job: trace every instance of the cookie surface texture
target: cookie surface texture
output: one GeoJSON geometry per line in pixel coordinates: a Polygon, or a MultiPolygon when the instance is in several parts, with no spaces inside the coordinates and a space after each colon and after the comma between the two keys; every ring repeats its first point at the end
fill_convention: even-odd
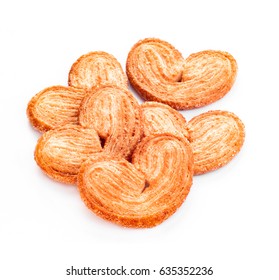
{"type": "Polygon", "coordinates": [[[177,136],[184,137],[188,138],[188,135],[186,119],[176,110],[165,104],[157,102],[145,102],[140,105],[140,108],[142,113],[142,117],[144,136],[147,136],[156,134],[169,133],[173,134],[177,136]]]}
{"type": "Polygon", "coordinates": [[[93,127],[104,142],[104,151],[105,151],[112,155],[121,156],[125,158],[129,157],[141,138],[142,131],[141,122],[141,116],[138,102],[132,94],[132,93],[125,89],[114,86],[103,86],[89,93],[83,100],[80,107],[79,122],[83,127],[93,127]]]}
{"type": "Polygon", "coordinates": [[[40,92],[33,97],[28,104],[27,111],[27,115],[32,126],[41,132],[44,132],[66,124],[78,124],[78,119],[79,109],[81,101],[85,95],[85,91],[78,89],[70,87],[60,86],[53,86],[45,89],[40,92]]]}
{"type": "Polygon", "coordinates": [[[72,66],[69,73],[68,82],[69,86],[79,88],[90,89],[102,85],[114,85],[122,87],[127,88],[128,84],[128,80],[120,64],[114,56],[108,53],[100,51],[96,51],[81,56],[72,66]]]}
{"type": "Polygon", "coordinates": [[[233,113],[226,111],[215,110],[217,111],[210,111],[197,116],[190,120],[188,124],[188,128],[190,137],[190,141],[194,155],[194,174],[196,175],[205,173],[219,168],[231,161],[240,150],[243,145],[245,137],[245,129],[241,120],[233,113]]]}
{"type": "Polygon", "coordinates": [[[231,88],[235,80],[237,71],[237,65],[235,59],[228,52],[210,50],[194,53],[184,60],[180,52],[167,42],[153,38],[149,38],[140,41],[133,46],[128,55],[126,65],[126,69],[127,75],[131,84],[134,88],[145,100],[161,102],[167,104],[176,109],[191,109],[207,105],[216,101],[224,96],[231,88]]]}
{"type": "Polygon", "coordinates": [[[67,125],[67,126],[58,128],[44,133],[39,139],[35,151],[35,160],[42,170],[50,177],[58,181],[65,183],[72,184],[76,184],[77,174],[79,169],[83,161],[85,161],[88,157],[94,153],[103,151],[102,150],[99,138],[94,129],[84,128],[78,125],[67,125]]]}
{"type": "Polygon", "coordinates": [[[155,226],[161,223],[174,213],[181,205],[187,196],[192,184],[193,170],[193,160],[191,147],[188,142],[181,138],[166,134],[145,137],[137,147],[133,155],[132,163],[122,159],[115,160],[106,156],[93,158],[82,164],[78,178],[78,186],[81,196],[87,207],[99,216],[114,223],[127,227],[133,227],[138,228],[155,226]]]}

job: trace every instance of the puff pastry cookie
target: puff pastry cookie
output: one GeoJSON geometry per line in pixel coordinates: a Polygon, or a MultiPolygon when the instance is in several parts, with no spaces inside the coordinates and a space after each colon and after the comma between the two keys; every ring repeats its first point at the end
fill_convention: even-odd
{"type": "Polygon", "coordinates": [[[217,110],[215,111],[210,111],[199,115],[190,120],[188,124],[188,128],[190,137],[190,141],[194,155],[194,175],[201,174],[220,168],[229,162],[240,150],[244,142],[245,134],[245,130],[244,125],[240,119],[233,113],[226,111],[217,110]]]}
{"type": "Polygon", "coordinates": [[[209,50],[194,53],[184,60],[180,52],[167,42],[153,38],[149,38],[140,41],[133,46],[128,55],[126,65],[126,70],[129,80],[136,91],[146,100],[162,102],[171,106],[176,109],[189,109],[204,106],[213,102],[223,97],[231,88],[235,80],[237,71],[237,65],[233,56],[226,52],[209,50]]]}
{"type": "Polygon", "coordinates": [[[103,86],[88,94],[83,100],[80,107],[79,116],[79,123],[84,127],[93,127],[104,142],[104,150],[110,154],[124,157],[125,158],[129,157],[132,152],[139,141],[142,133],[141,120],[141,116],[138,102],[128,90],[114,86],[103,86]]]}
{"type": "Polygon", "coordinates": [[[119,62],[111,55],[102,51],[88,53],[80,57],[72,66],[68,76],[68,86],[55,86],[47,88],[35,95],[28,104],[27,114],[32,126],[44,133],[38,140],[34,156],[39,167],[50,177],[60,182],[77,185],[82,199],[89,209],[104,219],[126,227],[146,228],[158,225],[174,214],[187,197],[193,181],[193,175],[202,174],[216,169],[228,163],[240,150],[244,141],[245,134],[243,122],[233,113],[219,110],[207,112],[195,117],[188,123],[176,109],[188,109],[207,105],[223,97],[231,89],[236,76],[237,66],[233,57],[226,52],[209,50],[193,54],[186,59],[170,44],[162,40],[150,38],[140,41],[134,45],[128,56],[126,66],[127,74],[133,87],[147,100],[151,100],[140,105],[128,89],[128,80],[119,62]]]}
{"type": "Polygon", "coordinates": [[[78,124],[78,119],[79,109],[81,101],[85,95],[85,91],[71,87],[59,86],[53,86],[45,89],[40,92],[33,97],[28,104],[27,109],[27,115],[32,126],[41,132],[44,132],[55,128],[65,124],[78,124]]]}
{"type": "Polygon", "coordinates": [[[147,136],[155,134],[168,133],[174,134],[174,135],[188,138],[188,134],[187,125],[186,121],[182,114],[177,111],[169,106],[165,104],[157,102],[145,102],[140,105],[142,115],[144,136],[147,136]]]}
{"type": "Polygon", "coordinates": [[[52,130],[50,130],[42,135],[39,139],[35,151],[35,160],[42,170],[50,177],[61,182],[75,185],[78,172],[82,162],[88,158],[91,155],[97,152],[101,152],[102,150],[99,138],[96,132],[93,128],[83,128],[78,125],[69,125],[52,130]]]}
{"type": "Polygon", "coordinates": [[[193,168],[193,160],[191,147],[185,139],[166,134],[145,137],[137,147],[133,155],[133,164],[123,159],[115,159],[104,154],[94,156],[89,160],[82,164],[78,177],[78,186],[81,197],[87,206],[91,210],[101,217],[112,222],[128,227],[152,227],[161,223],[176,211],[184,201],[189,191],[192,184],[193,168]]]}
{"type": "Polygon", "coordinates": [[[114,85],[127,88],[128,84],[128,80],[120,64],[113,55],[100,51],[96,51],[81,56],[72,66],[69,73],[68,80],[69,85],[73,87],[79,88],[90,89],[97,86],[102,85],[114,85]]]}

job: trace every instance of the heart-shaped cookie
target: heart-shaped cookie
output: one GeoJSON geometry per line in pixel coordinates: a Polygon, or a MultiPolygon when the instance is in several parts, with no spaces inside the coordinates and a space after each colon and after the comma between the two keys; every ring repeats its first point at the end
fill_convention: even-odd
{"type": "Polygon", "coordinates": [[[45,132],[39,139],[35,151],[35,160],[42,170],[50,177],[56,180],[64,183],[75,184],[76,182],[78,171],[83,161],[93,154],[102,151],[100,140],[96,132],[93,128],[84,128],[78,125],[68,125],[63,127],[62,127],[45,132]]]}
{"type": "Polygon", "coordinates": [[[245,134],[245,130],[243,122],[234,114],[227,111],[216,110],[214,111],[210,111],[199,115],[190,120],[188,124],[189,138],[193,150],[194,158],[194,175],[201,174],[220,168],[230,161],[240,150],[244,142],[245,134]]]}
{"type": "Polygon", "coordinates": [[[235,59],[228,52],[208,50],[190,55],[185,61],[179,51],[174,48],[171,44],[161,40],[152,38],[148,38],[140,41],[133,46],[128,55],[126,65],[126,69],[129,80],[137,92],[146,100],[162,102],[171,106],[176,109],[189,109],[204,106],[213,102],[223,97],[231,88],[235,80],[237,71],[237,65],[235,59]]]}
{"type": "Polygon", "coordinates": [[[192,184],[193,168],[193,160],[191,147],[186,139],[181,138],[168,134],[162,134],[160,135],[154,135],[144,138],[137,147],[133,155],[132,164],[123,159],[116,159],[105,154],[93,155],[91,159],[82,164],[78,177],[78,186],[81,196],[87,207],[98,215],[105,219],[127,227],[152,227],[158,225],[175,212],[185,199],[189,191],[192,184]]]}
{"type": "Polygon", "coordinates": [[[127,88],[128,86],[128,80],[120,64],[114,56],[108,53],[101,51],[95,51],[81,56],[72,66],[69,73],[68,80],[68,84],[73,87],[86,89],[90,89],[100,85],[114,85],[127,88]]]}
{"type": "Polygon", "coordinates": [[[79,123],[84,127],[92,127],[96,130],[100,137],[104,142],[104,150],[110,154],[124,157],[125,158],[129,157],[132,152],[139,141],[142,133],[141,120],[141,116],[138,102],[132,94],[126,89],[114,86],[104,86],[98,88],[91,92],[82,100],[79,113],[79,123]]]}

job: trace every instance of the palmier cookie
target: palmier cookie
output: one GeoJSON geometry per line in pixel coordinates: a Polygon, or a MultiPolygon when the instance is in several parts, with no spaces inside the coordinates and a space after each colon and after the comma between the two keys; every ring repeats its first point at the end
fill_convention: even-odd
{"type": "Polygon", "coordinates": [[[79,88],[90,89],[102,85],[114,85],[127,88],[128,86],[128,80],[120,64],[113,55],[100,51],[96,51],[81,56],[72,66],[69,73],[68,80],[69,85],[73,87],[79,88]]]}
{"type": "Polygon", "coordinates": [[[215,110],[217,111],[210,111],[197,116],[190,120],[188,124],[188,128],[190,137],[190,141],[194,155],[194,175],[201,174],[220,168],[229,162],[240,150],[244,142],[245,134],[244,124],[242,122],[235,114],[225,111],[215,110]]]}
{"type": "Polygon", "coordinates": [[[187,140],[171,135],[164,134],[160,135],[154,135],[144,138],[137,147],[133,155],[132,164],[124,159],[115,159],[104,154],[94,157],[82,164],[78,177],[78,186],[81,196],[87,207],[101,217],[112,222],[127,227],[133,227],[137,228],[152,227],[161,223],[174,213],[181,205],[185,199],[189,191],[192,184],[193,168],[193,160],[191,148],[187,140]]]}
{"type": "Polygon", "coordinates": [[[144,136],[149,136],[149,135],[165,133],[170,133],[182,137],[188,138],[187,124],[185,119],[182,114],[181,114],[176,110],[165,104],[157,102],[145,102],[140,105],[142,116],[143,130],[144,136]]]}
{"type": "Polygon", "coordinates": [[[79,115],[79,123],[84,127],[93,127],[97,132],[104,143],[104,151],[108,152],[108,153],[128,158],[141,138],[142,129],[141,126],[141,117],[138,103],[134,96],[127,90],[114,86],[105,86],[96,89],[84,97],[81,103],[79,115]]]}
{"type": "Polygon", "coordinates": [[[185,61],[179,51],[175,49],[172,45],[164,41],[152,38],[140,41],[134,45],[128,55],[126,66],[127,75],[134,89],[146,100],[162,102],[171,106],[176,109],[191,109],[207,105],[223,97],[231,88],[235,80],[237,71],[237,65],[235,59],[228,52],[209,50],[191,54],[185,61]]]}
{"type": "Polygon", "coordinates": [[[101,152],[102,150],[99,138],[95,130],[94,129],[84,128],[78,125],[69,125],[52,130],[50,130],[42,135],[39,139],[35,151],[35,160],[42,170],[50,177],[56,180],[65,183],[76,184],[77,174],[82,162],[88,158],[91,155],[97,152],[101,152]]]}
{"type": "Polygon", "coordinates": [[[53,129],[62,125],[69,124],[78,124],[78,119],[79,107],[82,99],[85,95],[85,91],[71,87],[59,86],[53,86],[45,89],[36,94],[30,101],[27,108],[27,115],[33,127],[42,132],[48,131],[49,129],[53,129]]]}

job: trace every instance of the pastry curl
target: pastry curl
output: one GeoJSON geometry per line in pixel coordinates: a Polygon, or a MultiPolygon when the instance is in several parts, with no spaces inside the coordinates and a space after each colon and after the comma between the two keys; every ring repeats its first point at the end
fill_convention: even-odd
{"type": "Polygon", "coordinates": [[[93,127],[104,142],[104,151],[112,155],[122,156],[123,157],[128,158],[140,140],[142,133],[141,116],[138,103],[134,96],[126,89],[113,86],[103,86],[89,93],[83,100],[80,107],[79,118],[79,123],[84,127],[93,127]]]}
{"type": "Polygon", "coordinates": [[[35,151],[35,160],[42,170],[50,177],[58,181],[65,183],[72,184],[76,184],[77,174],[79,169],[83,161],[87,159],[91,155],[97,152],[101,152],[102,150],[99,137],[94,129],[84,128],[78,125],[67,125],[44,133],[38,140],[35,151]]]}
{"type": "Polygon", "coordinates": [[[219,168],[231,161],[240,150],[243,145],[245,137],[245,130],[244,125],[240,119],[234,114],[227,111],[216,110],[214,111],[210,111],[199,115],[190,120],[188,124],[188,128],[190,137],[190,141],[194,155],[194,175],[202,174],[219,168]]]}
{"type": "Polygon", "coordinates": [[[167,42],[153,38],[149,38],[140,41],[133,46],[128,55],[126,65],[126,69],[127,75],[131,84],[134,88],[145,100],[156,101],[167,104],[176,109],[191,109],[207,105],[216,101],[224,96],[231,88],[235,80],[237,71],[237,65],[233,56],[226,52],[221,51],[207,50],[192,54],[188,58],[184,60],[180,52],[167,42]]]}
{"type": "Polygon", "coordinates": [[[91,89],[98,86],[103,85],[114,85],[126,88],[128,87],[128,80],[120,64],[114,56],[105,52],[101,51],[95,51],[81,56],[72,66],[69,73],[68,80],[68,84],[73,87],[87,89],[91,89]]]}
{"type": "Polygon", "coordinates": [[[156,226],[161,223],[173,214],[181,205],[187,196],[192,184],[193,170],[193,160],[191,148],[187,140],[167,134],[145,137],[137,147],[133,155],[132,164],[124,159],[116,159],[105,154],[93,156],[91,159],[82,164],[78,177],[78,186],[82,200],[84,201],[88,208],[102,218],[123,226],[139,228],[156,226]]]}
{"type": "Polygon", "coordinates": [[[78,124],[78,117],[80,104],[82,100],[86,93],[84,90],[78,89],[72,87],[58,86],[52,86],[43,90],[38,93],[32,98],[28,104],[27,109],[27,115],[32,126],[41,132],[44,132],[58,127],[62,125],[69,124],[78,124]]]}
{"type": "Polygon", "coordinates": [[[143,126],[144,136],[147,136],[155,134],[168,133],[174,134],[174,135],[188,138],[187,124],[185,119],[182,114],[177,111],[169,106],[158,102],[145,102],[140,105],[140,107],[142,114],[143,126]]]}

